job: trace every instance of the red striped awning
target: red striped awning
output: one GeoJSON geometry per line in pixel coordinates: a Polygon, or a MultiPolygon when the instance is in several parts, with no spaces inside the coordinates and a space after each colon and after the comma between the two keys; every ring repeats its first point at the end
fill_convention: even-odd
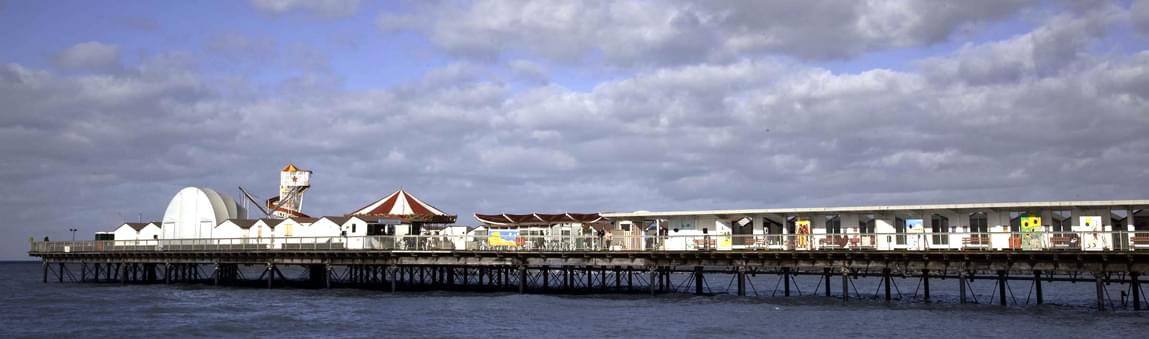
{"type": "Polygon", "coordinates": [[[483,214],[475,213],[475,218],[482,223],[491,226],[502,226],[506,227],[513,226],[544,225],[548,225],[564,223],[578,223],[587,224],[600,222],[604,220],[598,213],[578,213],[544,214],[537,213],[529,214],[483,214]]]}
{"type": "Polygon", "coordinates": [[[441,223],[452,223],[456,220],[456,215],[449,215],[438,209],[426,203],[403,190],[399,190],[389,195],[351,213],[351,215],[357,215],[400,219],[403,223],[414,222],[441,223]]]}

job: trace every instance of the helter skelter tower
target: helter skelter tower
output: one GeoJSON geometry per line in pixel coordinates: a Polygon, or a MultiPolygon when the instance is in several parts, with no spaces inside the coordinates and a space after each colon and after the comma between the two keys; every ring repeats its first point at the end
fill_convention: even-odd
{"type": "Polygon", "coordinates": [[[273,217],[281,218],[307,216],[300,211],[302,211],[302,204],[304,192],[310,188],[310,179],[311,171],[301,170],[293,164],[289,164],[281,170],[281,180],[278,198],[270,198],[267,203],[273,217]]]}

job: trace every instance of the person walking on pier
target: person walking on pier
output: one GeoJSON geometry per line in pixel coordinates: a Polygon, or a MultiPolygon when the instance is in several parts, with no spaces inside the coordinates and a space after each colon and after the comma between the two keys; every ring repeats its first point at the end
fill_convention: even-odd
{"type": "Polygon", "coordinates": [[[608,230],[603,232],[606,234],[604,235],[605,241],[605,250],[609,251],[611,249],[612,241],[612,234],[613,233],[608,230]]]}
{"type": "Polygon", "coordinates": [[[596,249],[600,249],[603,244],[604,238],[604,231],[602,230],[598,230],[594,233],[596,233],[597,237],[596,249]]]}

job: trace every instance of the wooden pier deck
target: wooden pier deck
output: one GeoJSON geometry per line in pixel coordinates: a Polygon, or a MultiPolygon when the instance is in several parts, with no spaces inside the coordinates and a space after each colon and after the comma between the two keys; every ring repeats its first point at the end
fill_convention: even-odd
{"type": "MultiPolygon", "coordinates": [[[[1105,285],[1116,282],[1131,285],[1133,310],[1141,310],[1143,297],[1138,277],[1149,269],[1149,252],[1123,251],[1086,252],[1082,251],[960,251],[956,250],[904,251],[834,250],[789,251],[773,250],[687,251],[435,251],[287,249],[265,250],[163,250],[145,249],[108,251],[33,251],[28,254],[42,259],[45,280],[88,282],[155,283],[190,281],[226,285],[284,286],[290,284],[314,287],[346,286],[387,290],[495,290],[528,293],[615,292],[660,294],[673,291],[669,277],[673,273],[690,275],[695,293],[703,294],[704,274],[732,274],[737,282],[737,295],[746,295],[746,274],[777,274],[785,281],[784,295],[790,296],[790,276],[817,275],[824,279],[826,296],[831,296],[831,283],[839,286],[841,299],[850,299],[850,279],[877,277],[884,286],[884,299],[891,300],[890,281],[893,277],[922,279],[925,299],[930,300],[930,278],[959,279],[961,302],[966,303],[967,279],[995,279],[1003,292],[1008,280],[1029,280],[1035,284],[1037,304],[1043,302],[1042,281],[1088,281],[1097,284],[1099,310],[1108,307],[1105,285]],[[283,267],[301,267],[306,273],[303,279],[292,280],[283,274],[283,267]],[[259,271],[258,279],[248,277],[259,271]]],[[[997,293],[1001,305],[1008,304],[1004,293],[997,293]]]]}

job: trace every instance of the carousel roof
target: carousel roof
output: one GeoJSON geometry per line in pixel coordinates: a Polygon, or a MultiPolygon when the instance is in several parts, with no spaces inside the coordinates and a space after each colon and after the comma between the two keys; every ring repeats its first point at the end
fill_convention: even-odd
{"type": "Polygon", "coordinates": [[[541,225],[546,225],[564,223],[581,223],[586,224],[599,222],[604,219],[597,213],[591,213],[587,214],[581,213],[541,214],[537,213],[531,214],[480,214],[476,213],[474,217],[484,224],[502,226],[541,225]]]}
{"type": "Polygon", "coordinates": [[[403,223],[412,222],[445,223],[452,223],[456,220],[456,215],[449,215],[417,198],[404,190],[401,189],[389,195],[351,213],[351,215],[366,216],[371,216],[400,219],[403,223]]]}

